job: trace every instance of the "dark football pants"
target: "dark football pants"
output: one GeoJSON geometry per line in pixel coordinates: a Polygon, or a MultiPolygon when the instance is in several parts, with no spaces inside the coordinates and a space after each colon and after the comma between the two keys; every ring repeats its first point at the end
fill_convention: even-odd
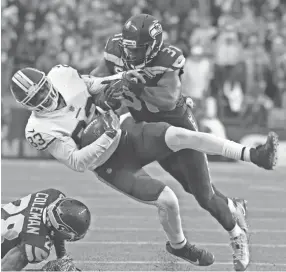
{"type": "Polygon", "coordinates": [[[151,204],[158,200],[158,198],[166,185],[161,181],[152,178],[141,168],[145,165],[167,156],[173,152],[165,144],[165,133],[169,125],[165,123],[147,123],[143,122],[139,123],[135,123],[131,117],[132,122],[124,122],[122,127],[123,131],[123,135],[117,149],[108,161],[94,171],[98,175],[99,179],[116,190],[121,192],[126,195],[139,201],[151,204]],[[128,130],[127,135],[124,130],[124,129],[128,130]]]}
{"type": "MultiPolygon", "coordinates": [[[[179,182],[180,182],[186,192],[194,195],[201,207],[209,211],[220,223],[228,231],[232,229],[235,223],[228,207],[227,202],[227,198],[212,185],[208,167],[208,162],[205,154],[194,150],[186,149],[171,154],[166,158],[159,161],[160,165],[168,172],[179,182]]],[[[185,128],[191,130],[196,130],[196,123],[190,108],[185,104],[179,106],[171,112],[163,114],[156,120],[152,120],[166,122],[174,126],[185,128]]]]}

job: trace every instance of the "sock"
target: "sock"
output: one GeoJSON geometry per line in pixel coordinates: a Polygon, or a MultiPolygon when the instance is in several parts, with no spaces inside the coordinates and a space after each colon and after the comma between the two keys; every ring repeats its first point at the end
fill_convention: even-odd
{"type": "Polygon", "coordinates": [[[175,194],[174,193],[170,188],[166,187],[165,188],[159,197],[158,202],[157,200],[158,213],[160,222],[171,244],[174,245],[179,244],[180,247],[185,246],[183,245],[185,244],[181,245],[182,241],[186,240],[183,231],[182,227],[180,214],[178,201],[175,194]],[[169,207],[169,206],[165,204],[170,198],[173,198],[174,203],[177,203],[176,205],[174,204],[173,207],[169,207]]]}
{"type": "Polygon", "coordinates": [[[234,228],[230,231],[229,232],[230,237],[233,238],[238,237],[242,232],[243,234],[243,230],[236,224],[234,228]]]}
{"type": "Polygon", "coordinates": [[[251,162],[250,153],[251,148],[247,147],[243,147],[241,155],[241,158],[240,159],[247,162],[251,162]]]}
{"type": "Polygon", "coordinates": [[[174,243],[170,242],[172,248],[176,249],[180,249],[184,247],[185,246],[187,242],[186,238],[184,238],[184,239],[182,242],[178,243],[174,243]]]}
{"type": "Polygon", "coordinates": [[[249,162],[251,162],[250,157],[250,149],[252,148],[246,147],[238,143],[232,141],[226,140],[223,147],[222,156],[237,160],[241,160],[249,162]]]}
{"type": "Polygon", "coordinates": [[[235,213],[236,212],[236,208],[232,200],[233,199],[227,198],[228,200],[228,206],[231,212],[231,213],[235,213]]]}

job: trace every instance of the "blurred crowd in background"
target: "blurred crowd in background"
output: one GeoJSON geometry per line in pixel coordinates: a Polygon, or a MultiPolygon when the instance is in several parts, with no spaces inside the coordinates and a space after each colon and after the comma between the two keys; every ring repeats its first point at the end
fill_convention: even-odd
{"type": "Polygon", "coordinates": [[[76,68],[82,73],[89,73],[99,62],[108,36],[121,31],[122,24],[132,15],[140,13],[152,14],[162,22],[165,40],[182,49],[187,59],[182,80],[184,94],[192,97],[196,104],[196,116],[200,119],[218,119],[224,126],[229,123],[241,126],[257,126],[286,128],[286,0],[36,0],[1,0],[2,12],[2,50],[1,54],[2,66],[2,123],[8,122],[10,107],[14,107],[8,87],[13,73],[18,69],[27,66],[32,66],[47,72],[56,64],[67,64],[76,68]]]}

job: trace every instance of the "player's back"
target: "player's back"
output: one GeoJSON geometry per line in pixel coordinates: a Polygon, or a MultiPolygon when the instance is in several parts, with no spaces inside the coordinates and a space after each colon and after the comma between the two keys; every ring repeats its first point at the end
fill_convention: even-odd
{"type": "Polygon", "coordinates": [[[59,138],[63,140],[66,136],[74,139],[77,144],[79,143],[79,137],[78,135],[86,123],[88,123],[94,117],[95,111],[95,106],[84,82],[76,70],[69,66],[57,65],[49,72],[47,76],[51,81],[54,88],[56,88],[65,101],[66,106],[52,112],[41,114],[36,112],[32,112],[27,124],[25,132],[26,133],[26,137],[30,144],[39,150],[44,150],[55,138],[59,138]]]}
{"type": "Polygon", "coordinates": [[[30,263],[42,261],[48,257],[52,244],[50,237],[50,231],[45,224],[46,216],[46,208],[57,199],[65,196],[60,191],[53,189],[47,189],[30,194],[24,197],[4,205],[1,208],[1,259],[13,248],[19,245],[24,244],[27,257],[30,263]]]}

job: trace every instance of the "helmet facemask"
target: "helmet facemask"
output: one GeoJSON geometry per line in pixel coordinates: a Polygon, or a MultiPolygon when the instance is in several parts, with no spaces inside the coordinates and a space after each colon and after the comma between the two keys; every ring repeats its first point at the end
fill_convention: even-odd
{"type": "Polygon", "coordinates": [[[125,63],[133,68],[142,68],[154,58],[158,53],[163,43],[163,39],[155,39],[151,42],[147,42],[139,46],[135,40],[131,40],[125,39],[123,38],[121,42],[120,46],[122,50],[122,58],[125,63]]]}
{"type": "Polygon", "coordinates": [[[58,105],[59,95],[57,90],[53,86],[51,82],[48,77],[47,78],[43,72],[42,74],[43,76],[39,83],[34,83],[28,88],[23,85],[23,81],[21,80],[20,75],[23,76],[23,73],[20,71],[13,76],[12,81],[18,85],[22,89],[26,92],[26,96],[20,101],[14,96],[17,102],[21,104],[29,110],[43,113],[55,111],[58,105]]]}

